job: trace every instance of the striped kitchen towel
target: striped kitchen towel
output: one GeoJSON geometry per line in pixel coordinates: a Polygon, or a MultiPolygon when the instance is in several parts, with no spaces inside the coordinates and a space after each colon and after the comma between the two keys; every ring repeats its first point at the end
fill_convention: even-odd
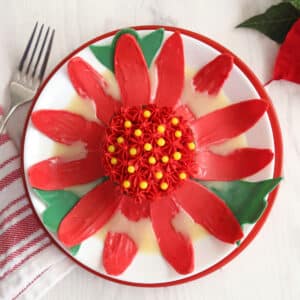
{"type": "Polygon", "coordinates": [[[34,300],[38,299],[50,288],[74,268],[74,264],[62,253],[53,245],[44,229],[41,226],[33,212],[23,186],[21,175],[22,170],[20,163],[20,158],[15,147],[6,133],[0,137],[0,299],[27,299],[34,300]]]}

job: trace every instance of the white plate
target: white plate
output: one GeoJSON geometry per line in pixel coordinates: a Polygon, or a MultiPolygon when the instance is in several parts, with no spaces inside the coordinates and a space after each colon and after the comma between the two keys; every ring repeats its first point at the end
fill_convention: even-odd
{"type": "MultiPolygon", "coordinates": [[[[140,285],[148,284],[159,285],[172,284],[190,279],[199,276],[206,270],[214,270],[214,266],[230,255],[238,246],[224,243],[208,234],[205,238],[194,242],[195,252],[195,269],[193,273],[186,275],[181,275],[175,272],[166,262],[159,253],[138,253],[133,262],[123,274],[117,277],[107,275],[100,262],[103,244],[101,239],[92,237],[83,242],[80,251],[74,258],[77,262],[100,275],[108,278],[117,279],[129,284],[140,285]]],[[[67,75],[66,59],[54,71],[43,86],[33,106],[32,111],[43,109],[64,109],[75,95],[75,91],[67,75]]],[[[40,218],[45,207],[30,186],[27,173],[28,168],[34,164],[53,155],[52,154],[53,142],[34,128],[29,120],[25,131],[23,155],[25,181],[31,201],[37,214],[40,218]]],[[[241,68],[236,63],[224,87],[225,93],[233,103],[252,98],[261,98],[262,88],[246,67],[239,63],[241,68]]],[[[224,50],[221,46],[217,45],[205,38],[195,34],[181,31],[184,47],[185,63],[197,70],[215,57],[220,53],[215,47],[224,50]]],[[[246,133],[249,147],[269,148],[274,152],[274,139],[270,120],[267,114],[252,128],[246,133]]],[[[86,44],[71,55],[82,57],[97,70],[101,73],[106,69],[93,55],[86,44]]],[[[274,177],[274,160],[267,167],[249,179],[254,180],[261,180],[274,177]]],[[[99,39],[93,43],[99,45],[106,45],[111,43],[112,35],[99,39]]],[[[62,245],[55,235],[49,232],[58,245],[69,254],[68,250],[62,245]]],[[[245,227],[245,240],[253,228],[253,225],[245,227]]],[[[140,29],[139,34],[143,36],[152,30],[140,29]]],[[[164,39],[168,37],[172,32],[166,29],[164,39]]]]}

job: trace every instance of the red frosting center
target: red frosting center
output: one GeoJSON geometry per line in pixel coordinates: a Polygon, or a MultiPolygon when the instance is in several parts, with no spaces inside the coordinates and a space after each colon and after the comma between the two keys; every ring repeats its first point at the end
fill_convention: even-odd
{"type": "Polygon", "coordinates": [[[135,107],[122,108],[118,113],[114,115],[106,132],[106,137],[104,145],[104,156],[106,169],[112,181],[120,185],[124,193],[132,197],[145,197],[150,200],[154,200],[172,191],[194,173],[196,168],[195,157],[195,147],[194,138],[192,132],[184,118],[178,115],[169,107],[158,107],[154,104],[141,107],[135,107]]]}

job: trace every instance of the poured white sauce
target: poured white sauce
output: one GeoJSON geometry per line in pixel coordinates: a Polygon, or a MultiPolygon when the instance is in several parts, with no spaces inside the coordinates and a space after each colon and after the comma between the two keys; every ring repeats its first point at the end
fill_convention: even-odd
{"type": "Polygon", "coordinates": [[[151,89],[151,102],[153,102],[156,92],[158,81],[157,69],[153,63],[149,70],[149,74],[151,89]]]}
{"type": "Polygon", "coordinates": [[[78,141],[69,146],[59,143],[55,143],[53,148],[53,152],[55,156],[58,156],[62,158],[66,161],[76,160],[85,158],[86,156],[86,148],[84,143],[80,141],[78,141]]]}
{"type": "Polygon", "coordinates": [[[200,225],[195,223],[191,217],[185,212],[185,211],[181,210],[180,211],[174,218],[173,217],[172,224],[176,230],[180,232],[194,240],[200,239],[200,238],[204,237],[207,233],[205,229],[201,226],[200,225]]]}
{"type": "MultiPolygon", "coordinates": [[[[159,250],[156,238],[152,228],[151,221],[149,218],[140,220],[136,222],[128,220],[120,211],[117,211],[107,224],[94,235],[104,240],[107,231],[126,233],[133,239],[138,246],[140,251],[148,252],[155,252],[159,250]]],[[[181,101],[187,104],[196,117],[200,117],[217,109],[222,108],[230,104],[229,100],[223,92],[214,97],[196,92],[192,85],[192,78],[195,72],[186,69],[185,83],[181,101]]],[[[204,228],[194,222],[191,217],[181,210],[172,221],[175,230],[189,237],[193,240],[197,240],[202,238],[208,234],[204,228]]],[[[95,111],[95,107],[92,101],[83,99],[76,95],[65,109],[78,114],[89,120],[98,122],[95,111]]],[[[57,143],[54,144],[53,153],[56,156],[61,156],[67,159],[78,159],[82,158],[87,154],[83,142],[78,142],[68,146],[57,143]]],[[[245,147],[247,143],[245,136],[241,135],[224,143],[210,147],[210,150],[218,154],[224,155],[238,148],[245,147]]],[[[103,76],[108,84],[105,91],[116,99],[120,99],[120,92],[114,76],[110,71],[106,71],[103,76]]],[[[70,190],[80,196],[85,194],[97,185],[100,181],[96,181],[88,184],[71,187],[65,190],[70,190]]],[[[152,66],[149,71],[151,86],[151,99],[153,99],[157,85],[157,76],[155,68],[152,66]]]]}
{"type": "Polygon", "coordinates": [[[70,191],[74,193],[80,197],[84,196],[84,195],[90,191],[100,183],[103,180],[99,179],[98,180],[85,184],[78,185],[66,188],[64,190],[70,191]]]}
{"type": "Polygon", "coordinates": [[[114,75],[110,70],[106,70],[102,75],[104,77],[107,84],[107,85],[105,88],[106,93],[110,95],[115,99],[119,100],[120,98],[120,92],[118,84],[114,75]]]}
{"type": "Polygon", "coordinates": [[[72,98],[72,99],[69,104],[65,109],[66,110],[82,116],[88,120],[90,121],[94,121],[99,122],[99,121],[96,115],[95,105],[93,101],[86,99],[81,98],[81,97],[77,95],[72,98]]]}
{"type": "Polygon", "coordinates": [[[103,239],[104,239],[108,231],[128,234],[135,242],[138,246],[140,251],[148,252],[154,252],[159,250],[157,242],[152,226],[151,222],[149,218],[143,218],[136,222],[128,220],[120,211],[117,211],[107,224],[100,230],[95,235],[103,239]]]}

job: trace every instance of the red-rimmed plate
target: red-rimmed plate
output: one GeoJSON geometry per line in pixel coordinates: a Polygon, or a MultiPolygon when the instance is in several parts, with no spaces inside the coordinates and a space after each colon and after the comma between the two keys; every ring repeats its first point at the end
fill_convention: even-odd
{"type": "MultiPolygon", "coordinates": [[[[24,183],[36,213],[54,241],[62,250],[81,266],[102,277],[121,283],[140,286],[163,286],[177,284],[203,276],[219,268],[228,262],[244,249],[255,236],[262,226],[268,215],[275,199],[276,190],[267,196],[266,208],[260,218],[251,224],[242,224],[244,236],[239,243],[224,243],[193,222],[184,212],[180,213],[176,220],[172,220],[172,226],[190,239],[194,252],[194,268],[183,274],[178,273],[164,258],[159,249],[149,218],[143,218],[138,222],[132,221],[128,223],[119,211],[110,223],[87,239],[81,242],[79,247],[67,248],[58,238],[56,232],[58,215],[63,214],[59,205],[46,214],[46,210],[59,201],[54,197],[67,197],[70,208],[81,197],[101,182],[97,180],[88,185],[74,187],[60,188],[67,193],[55,193],[32,188],[28,172],[32,166],[52,156],[64,156],[71,160],[78,159],[80,155],[84,155],[84,148],[80,142],[76,142],[71,146],[57,144],[34,127],[30,117],[32,113],[42,110],[68,110],[89,120],[97,122],[95,107],[90,101],[80,99],[70,81],[67,71],[67,64],[73,57],[78,56],[85,60],[96,70],[104,76],[110,88],[107,92],[115,98],[119,98],[120,90],[111,88],[117,85],[113,73],[108,71],[110,65],[105,64],[105,57],[96,58],[89,46],[105,46],[110,45],[117,31],[101,36],[81,46],[61,62],[48,77],[36,96],[28,119],[24,135],[23,153],[24,183]],[[131,237],[139,250],[129,266],[125,271],[117,275],[102,266],[102,255],[104,240],[107,230],[124,233],[131,237]],[[70,192],[76,197],[70,201],[70,192]]],[[[249,182],[255,182],[280,177],[282,161],[282,145],[279,127],[273,107],[265,91],[255,76],[239,59],[217,43],[195,33],[176,28],[164,27],[162,46],[157,47],[158,52],[154,58],[149,70],[152,92],[154,96],[157,85],[156,60],[166,40],[175,32],[179,33],[183,43],[183,47],[185,63],[185,86],[181,101],[186,102],[196,117],[202,117],[207,114],[223,107],[250,99],[263,99],[269,106],[267,111],[254,126],[233,142],[227,142],[226,146],[218,146],[213,150],[221,155],[226,155],[238,148],[245,147],[270,149],[274,154],[272,162],[255,174],[242,180],[249,182]],[[234,58],[234,65],[224,85],[221,93],[216,96],[199,95],[190,91],[193,74],[222,53],[229,53],[234,58]]],[[[145,26],[135,28],[140,40],[162,27],[152,26],[145,26]]],[[[206,182],[206,186],[212,191],[224,191],[229,186],[225,184],[206,182]]],[[[184,259],[185,253],[181,253],[176,259],[184,259]]],[[[41,172],[40,176],[48,176],[41,172]]]]}

